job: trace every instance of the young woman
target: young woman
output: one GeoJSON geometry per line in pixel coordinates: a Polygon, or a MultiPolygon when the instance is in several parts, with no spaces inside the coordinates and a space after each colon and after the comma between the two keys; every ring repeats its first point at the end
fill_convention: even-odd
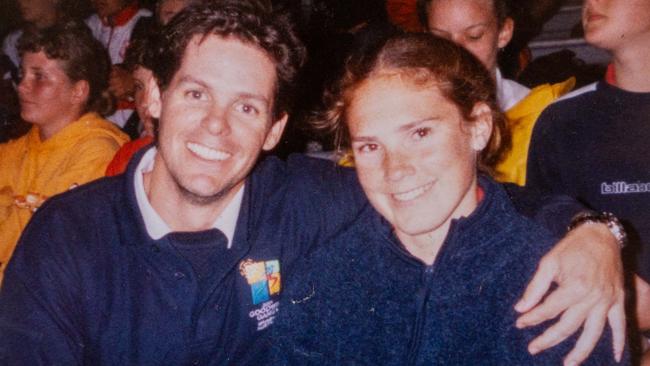
{"type": "Polygon", "coordinates": [[[496,166],[495,173],[499,180],[524,185],[526,180],[526,166],[528,149],[533,127],[539,115],[546,106],[573,88],[576,80],[572,79],[553,85],[545,84],[531,90],[511,80],[503,78],[498,68],[497,61],[499,50],[507,46],[512,38],[515,25],[511,17],[508,0],[418,0],[418,7],[421,19],[429,32],[459,44],[475,55],[487,68],[496,82],[499,106],[506,114],[508,125],[512,138],[512,148],[496,166]]]}
{"type": "Polygon", "coordinates": [[[112,104],[107,95],[109,64],[108,56],[100,43],[93,38],[89,30],[83,24],[67,23],[37,31],[25,33],[18,45],[22,61],[22,77],[18,89],[22,119],[33,125],[28,134],[16,140],[0,145],[0,277],[12,253],[21,232],[34,212],[47,198],[102,176],[113,155],[128,138],[99,114],[110,112],[112,104]]]}
{"type": "MultiPolygon", "coordinates": [[[[325,126],[336,130],[350,143],[361,185],[371,204],[348,229],[333,237],[328,245],[314,251],[288,281],[275,330],[273,364],[373,364],[392,365],[415,364],[559,364],[576,340],[570,340],[532,357],[526,344],[542,331],[539,327],[522,330],[515,328],[516,314],[513,307],[543,254],[551,248],[553,240],[547,232],[515,212],[502,188],[483,173],[500,156],[506,123],[497,105],[493,79],[476,58],[451,42],[427,34],[393,36],[372,53],[348,62],[346,73],[330,98],[325,126]]],[[[602,337],[586,364],[615,364],[608,333],[602,337]]]]}

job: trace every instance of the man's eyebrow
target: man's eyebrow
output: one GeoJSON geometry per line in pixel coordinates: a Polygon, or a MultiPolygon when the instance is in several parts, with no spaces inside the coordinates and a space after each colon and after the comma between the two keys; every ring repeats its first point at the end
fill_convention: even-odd
{"type": "Polygon", "coordinates": [[[354,137],[352,138],[352,142],[371,142],[376,140],[377,139],[373,136],[357,136],[359,137],[354,137]]]}
{"type": "MultiPolygon", "coordinates": [[[[209,85],[203,81],[189,75],[184,75],[179,79],[179,83],[193,83],[198,85],[206,89],[212,89],[209,85]]],[[[245,92],[237,93],[240,98],[247,99],[253,99],[258,100],[263,103],[268,104],[269,100],[264,95],[252,93],[245,92]]]]}
{"type": "Polygon", "coordinates": [[[189,75],[185,75],[180,78],[179,83],[192,83],[197,84],[207,89],[209,87],[206,83],[201,80],[195,78],[189,75]]]}
{"type": "Polygon", "coordinates": [[[257,100],[263,103],[268,105],[269,104],[269,100],[264,96],[260,94],[246,93],[241,93],[237,94],[242,98],[247,99],[252,99],[257,100]]]}

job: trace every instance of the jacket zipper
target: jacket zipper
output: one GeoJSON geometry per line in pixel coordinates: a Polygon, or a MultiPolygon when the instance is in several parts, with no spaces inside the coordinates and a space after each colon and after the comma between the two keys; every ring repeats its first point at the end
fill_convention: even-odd
{"type": "Polygon", "coordinates": [[[407,364],[412,366],[416,364],[421,344],[422,332],[424,328],[427,304],[430,295],[434,269],[434,265],[427,265],[422,274],[422,280],[423,286],[418,291],[416,299],[416,307],[417,311],[416,315],[416,319],[409,347],[409,353],[407,359],[408,360],[407,364]]]}

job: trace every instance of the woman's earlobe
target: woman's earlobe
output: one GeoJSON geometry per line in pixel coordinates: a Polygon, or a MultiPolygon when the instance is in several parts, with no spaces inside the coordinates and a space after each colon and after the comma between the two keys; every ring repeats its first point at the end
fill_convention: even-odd
{"type": "Polygon", "coordinates": [[[481,151],[486,147],[490,139],[492,133],[493,123],[492,110],[487,104],[480,102],[474,106],[472,113],[472,138],[471,145],[474,150],[481,151]]]}

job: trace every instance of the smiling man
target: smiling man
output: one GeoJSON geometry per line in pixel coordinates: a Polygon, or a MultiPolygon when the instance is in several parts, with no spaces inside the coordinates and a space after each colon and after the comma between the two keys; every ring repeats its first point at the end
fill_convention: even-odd
{"type": "Polygon", "coordinates": [[[0,360],[13,364],[245,364],[263,352],[255,343],[273,323],[277,312],[282,276],[305,249],[352,219],[365,202],[351,171],[343,171],[330,162],[297,158],[286,163],[271,157],[256,164],[261,153],[277,144],[287,120],[297,73],[306,54],[287,21],[254,2],[226,0],[182,12],[162,34],[165,40],[154,71],[157,80],[149,88],[149,113],[159,120],[157,144],[135,157],[126,174],[80,188],[74,194],[53,198],[27,228],[0,294],[0,360]],[[314,211],[309,199],[329,203],[314,211]]]}

